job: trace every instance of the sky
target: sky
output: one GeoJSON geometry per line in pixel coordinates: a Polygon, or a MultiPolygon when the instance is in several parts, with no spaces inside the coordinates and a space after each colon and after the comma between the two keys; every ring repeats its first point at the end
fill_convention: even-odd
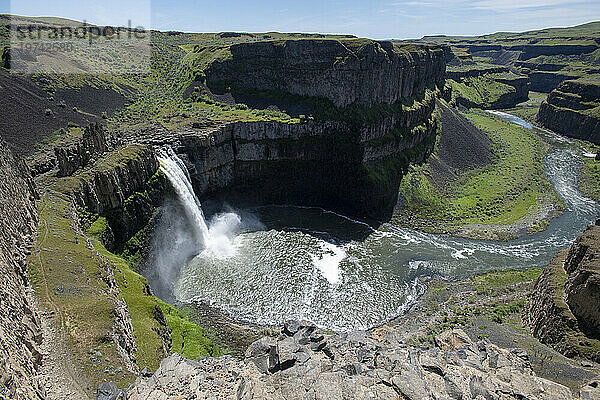
{"type": "Polygon", "coordinates": [[[254,0],[101,0],[0,0],[0,13],[9,13],[32,16],[59,16],[104,25],[126,26],[130,19],[134,26],[150,27],[161,30],[175,30],[191,32],[210,32],[233,31],[260,32],[272,31],[291,32],[342,33],[377,39],[406,39],[438,34],[455,35],[476,35],[504,31],[522,31],[549,27],[570,26],[600,19],[600,0],[361,0],[329,1],[307,0],[280,0],[276,1],[254,0]]]}

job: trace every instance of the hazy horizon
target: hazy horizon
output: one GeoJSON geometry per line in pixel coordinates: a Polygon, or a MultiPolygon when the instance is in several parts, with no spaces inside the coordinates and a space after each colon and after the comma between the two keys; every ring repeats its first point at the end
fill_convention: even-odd
{"type": "Polygon", "coordinates": [[[571,1],[551,0],[498,1],[490,0],[435,0],[415,1],[411,0],[333,1],[328,2],[309,0],[301,4],[289,1],[270,2],[258,0],[251,4],[235,0],[214,3],[191,0],[184,0],[172,5],[165,0],[131,0],[127,1],[107,0],[101,4],[66,0],[51,4],[38,0],[28,1],[16,1],[0,0],[0,12],[28,16],[60,17],[102,25],[125,25],[131,19],[134,26],[150,27],[161,31],[174,30],[186,32],[218,32],[227,31],[250,32],[299,32],[333,34],[348,34],[376,39],[410,39],[430,35],[465,36],[489,34],[497,32],[518,32],[555,27],[571,26],[595,21],[594,17],[600,15],[600,0],[571,1]]]}

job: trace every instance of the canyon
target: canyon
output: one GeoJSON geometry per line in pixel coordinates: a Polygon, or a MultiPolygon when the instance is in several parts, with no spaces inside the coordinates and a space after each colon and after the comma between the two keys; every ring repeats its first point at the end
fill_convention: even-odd
{"type": "Polygon", "coordinates": [[[536,119],[542,126],[567,136],[588,141],[600,145],[600,104],[596,102],[600,96],[600,83],[592,77],[575,80],[568,80],[563,82],[549,94],[547,99],[541,105],[536,119]]]}
{"type": "MultiPolygon", "coordinates": [[[[108,399],[251,398],[550,399],[599,398],[599,382],[588,378],[598,367],[591,363],[576,382],[558,383],[538,374],[526,350],[500,347],[484,334],[474,335],[446,322],[444,332],[428,331],[430,342],[417,342],[391,323],[409,313],[435,277],[452,278],[490,270],[501,262],[521,270],[547,262],[558,248],[565,248],[598,213],[597,204],[578,193],[579,147],[554,135],[540,142],[531,126],[514,134],[517,145],[531,146],[543,185],[566,204],[566,211],[537,236],[520,235],[514,242],[484,241],[413,231],[388,222],[408,201],[398,194],[403,181],[415,165],[433,165],[434,180],[453,182],[490,167],[499,160],[498,143],[516,132],[505,116],[478,111],[458,112],[464,108],[507,108],[527,99],[530,88],[542,85],[522,62],[558,54],[581,57],[595,51],[596,45],[565,46],[464,43],[439,44],[377,41],[346,36],[295,34],[192,34],[156,32],[153,38],[161,76],[158,82],[102,82],[111,89],[66,89],[50,75],[37,84],[22,76],[14,81],[23,102],[31,95],[53,111],[53,132],[43,134],[32,121],[23,128],[0,124],[7,142],[0,142],[0,227],[0,268],[3,280],[0,337],[0,396],[23,399],[88,398],[108,399]],[[196,316],[212,308],[234,334],[246,333],[234,349],[216,343],[214,325],[201,326],[196,316]],[[206,256],[207,235],[215,235],[233,250],[233,257],[206,256]],[[464,70],[467,60],[483,56],[511,64],[464,70]],[[73,98],[86,106],[106,100],[112,115],[95,108],[81,112],[66,102],[73,98]],[[159,281],[161,256],[174,259],[166,281],[159,281]],[[26,145],[21,129],[33,138],[51,138],[34,150],[26,145]],[[224,319],[228,309],[243,310],[246,302],[258,306],[224,319]],[[185,291],[209,286],[224,296],[185,291]],[[126,108],[121,104],[134,88],[139,91],[126,108]],[[511,134],[499,139],[492,132],[504,129],[511,134]],[[281,317],[308,315],[313,322],[281,317]],[[66,105],[53,106],[52,93],[66,105]],[[237,278],[218,274],[235,270],[237,278]],[[222,353],[242,352],[239,359],[222,353]],[[470,95],[474,86],[482,102],[470,95]],[[192,241],[193,231],[204,239],[192,241]]],[[[535,338],[568,356],[597,362],[597,226],[591,226],[568,252],[560,252],[541,274],[523,314],[535,338]]],[[[567,80],[554,89],[540,107],[538,123],[563,134],[597,143],[596,99],[600,96],[594,83],[567,80]]],[[[0,89],[12,88],[13,81],[1,70],[0,89]]]]}

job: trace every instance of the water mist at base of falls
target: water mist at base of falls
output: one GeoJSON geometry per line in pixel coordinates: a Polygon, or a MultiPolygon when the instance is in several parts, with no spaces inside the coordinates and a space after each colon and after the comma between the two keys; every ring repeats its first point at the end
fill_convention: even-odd
{"type": "Polygon", "coordinates": [[[152,270],[149,277],[155,291],[162,297],[169,297],[181,302],[200,301],[210,303],[237,318],[261,324],[279,324],[289,318],[309,320],[322,327],[337,330],[361,329],[375,326],[403,313],[423,293],[425,286],[421,278],[431,276],[460,277],[495,269],[519,269],[546,265],[558,250],[568,247],[587,225],[594,222],[600,211],[599,205],[578,192],[577,184],[581,163],[581,152],[575,143],[559,137],[549,136],[556,146],[544,159],[545,171],[550,181],[567,206],[567,211],[561,216],[552,220],[544,232],[505,242],[474,240],[424,233],[385,223],[375,229],[362,222],[320,208],[289,206],[264,206],[215,214],[206,221],[183,162],[172,152],[160,153],[161,168],[173,185],[178,197],[166,203],[153,241],[152,270]]]}

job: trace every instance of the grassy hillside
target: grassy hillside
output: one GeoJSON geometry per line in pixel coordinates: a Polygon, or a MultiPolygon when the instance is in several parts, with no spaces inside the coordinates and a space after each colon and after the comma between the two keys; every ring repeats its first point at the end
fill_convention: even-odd
{"type": "MultiPolygon", "coordinates": [[[[600,75],[600,22],[592,22],[587,24],[564,28],[552,28],[518,33],[502,32],[486,35],[469,37],[463,36],[426,36],[416,42],[434,43],[447,46],[448,78],[455,92],[452,98],[466,100],[464,105],[490,109],[490,101],[482,101],[482,93],[489,94],[490,100],[508,90],[495,80],[491,72],[499,72],[493,68],[501,68],[521,76],[528,76],[530,83],[529,89],[535,92],[549,93],[565,80],[600,75]]],[[[509,107],[515,107],[516,102],[509,107]]]]}
{"type": "Polygon", "coordinates": [[[535,133],[487,113],[472,111],[464,115],[488,136],[492,143],[493,161],[487,166],[466,172],[453,181],[436,182],[433,178],[430,163],[412,167],[404,178],[400,187],[400,194],[406,201],[405,209],[394,217],[399,223],[432,232],[443,232],[476,237],[504,239],[513,236],[513,231],[525,228],[532,232],[545,228],[543,221],[550,217],[542,212],[548,207],[560,207],[560,201],[545,176],[542,163],[547,147],[535,133]]]}

